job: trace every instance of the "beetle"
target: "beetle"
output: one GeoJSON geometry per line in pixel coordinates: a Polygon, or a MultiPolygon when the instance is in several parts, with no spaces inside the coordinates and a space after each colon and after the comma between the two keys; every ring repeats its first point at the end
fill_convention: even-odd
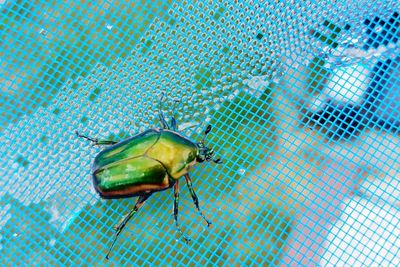
{"type": "Polygon", "coordinates": [[[175,117],[171,118],[170,125],[161,111],[164,93],[159,100],[158,110],[161,127],[150,129],[119,142],[111,140],[100,140],[83,135],[76,131],[76,135],[89,141],[95,146],[105,145],[109,147],[100,152],[95,158],[92,167],[92,175],[94,188],[101,197],[107,199],[114,199],[132,197],[138,197],[135,206],[115,227],[115,236],[106,256],[107,260],[118,237],[128,222],[139,210],[153,193],[173,188],[174,192],[173,214],[176,227],[187,243],[191,240],[183,232],[178,221],[179,189],[179,178],[184,177],[193,201],[196,208],[209,227],[211,223],[204,215],[199,206],[199,200],[193,188],[189,172],[190,167],[198,163],[212,161],[218,164],[222,163],[220,158],[216,159],[213,157],[214,151],[205,145],[205,138],[211,130],[211,125],[208,125],[200,142],[195,142],[178,132],[175,117]]]}

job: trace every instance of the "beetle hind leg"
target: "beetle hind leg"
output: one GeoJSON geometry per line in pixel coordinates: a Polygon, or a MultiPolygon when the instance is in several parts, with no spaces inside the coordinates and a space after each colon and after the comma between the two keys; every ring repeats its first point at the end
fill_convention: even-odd
{"type": "Polygon", "coordinates": [[[77,130],[75,133],[78,137],[82,138],[91,142],[93,146],[100,145],[112,145],[118,143],[117,141],[109,140],[98,140],[97,138],[93,138],[83,135],[79,134],[79,133],[77,130]]]}
{"type": "Polygon", "coordinates": [[[182,235],[186,242],[186,243],[190,242],[190,238],[184,234],[180,226],[178,219],[178,215],[179,197],[179,179],[174,185],[174,204],[173,208],[174,214],[174,219],[176,227],[181,235],[182,235]]]}
{"type": "Polygon", "coordinates": [[[114,237],[113,241],[106,256],[106,259],[109,259],[109,256],[113,248],[118,237],[122,231],[125,227],[128,222],[137,212],[144,204],[146,200],[150,197],[152,193],[148,193],[150,194],[147,194],[139,196],[137,201],[134,207],[122,220],[114,229],[116,231],[114,237]]]}
{"type": "Polygon", "coordinates": [[[197,196],[192,186],[192,183],[189,175],[187,174],[184,175],[186,182],[193,200],[194,204],[195,204],[196,208],[201,216],[206,222],[208,227],[212,224],[204,215],[201,210],[199,206],[199,201],[197,196]]]}

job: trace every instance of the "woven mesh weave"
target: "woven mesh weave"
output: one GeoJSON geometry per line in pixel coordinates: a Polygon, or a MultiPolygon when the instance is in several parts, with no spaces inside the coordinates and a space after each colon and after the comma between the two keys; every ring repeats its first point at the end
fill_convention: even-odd
{"type": "Polygon", "coordinates": [[[396,1],[293,1],[174,1],[170,0],[126,1],[109,0],[89,1],[0,0],[0,262],[0,266],[154,266],[319,266],[400,266],[400,172],[399,143],[400,109],[400,3],[396,1]],[[161,93],[167,94],[162,110],[168,118],[175,114],[180,132],[194,140],[200,140],[207,124],[214,126],[206,141],[223,160],[223,164],[197,164],[189,171],[203,211],[214,224],[208,229],[195,209],[186,186],[181,186],[180,222],[184,231],[193,240],[187,245],[175,228],[172,212],[173,190],[155,193],[120,235],[109,260],[104,259],[114,234],[113,226],[134,206],[136,199],[104,200],[98,196],[92,185],[91,168],[94,157],[102,150],[75,136],[76,131],[101,139],[122,140],[146,129],[160,126],[157,107],[161,93]]]}

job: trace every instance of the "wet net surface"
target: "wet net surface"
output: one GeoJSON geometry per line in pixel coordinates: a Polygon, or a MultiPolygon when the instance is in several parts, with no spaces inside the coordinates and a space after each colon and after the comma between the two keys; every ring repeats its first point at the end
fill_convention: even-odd
{"type": "Polygon", "coordinates": [[[131,1],[48,1],[0,0],[0,215],[0,262],[2,266],[141,265],[195,266],[268,265],[342,266],[367,265],[399,266],[400,262],[399,180],[400,66],[400,4],[396,1],[131,1]],[[192,239],[188,245],[176,230],[172,214],[173,190],[155,193],[122,232],[108,262],[105,257],[114,235],[113,227],[135,204],[135,198],[104,200],[98,196],[92,185],[91,166],[94,158],[102,149],[76,137],[75,131],[101,139],[121,140],[150,128],[160,127],[158,105],[161,93],[166,95],[162,110],[167,118],[175,115],[179,132],[193,140],[200,141],[207,124],[213,126],[206,143],[224,160],[223,164],[208,163],[196,165],[189,171],[203,211],[213,225],[208,228],[195,209],[187,187],[181,182],[180,222],[183,230],[192,239]]]}

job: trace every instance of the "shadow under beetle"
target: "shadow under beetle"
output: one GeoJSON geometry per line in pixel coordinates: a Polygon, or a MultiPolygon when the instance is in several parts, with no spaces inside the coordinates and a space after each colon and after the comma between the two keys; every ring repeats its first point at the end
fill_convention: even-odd
{"type": "Polygon", "coordinates": [[[164,93],[160,98],[158,110],[162,129],[150,129],[120,142],[109,140],[100,140],[76,133],[76,135],[89,141],[94,145],[109,145],[109,147],[100,152],[95,158],[92,168],[93,183],[96,190],[102,198],[113,199],[132,197],[138,197],[134,207],[121,221],[115,228],[115,236],[106,256],[107,260],[119,235],[127,223],[144,204],[147,199],[155,192],[162,191],[167,189],[174,188],[174,200],[173,211],[174,219],[177,229],[187,242],[191,241],[182,231],[178,221],[179,187],[179,178],[184,177],[195,206],[203,219],[207,222],[207,227],[211,224],[200,210],[198,198],[192,186],[191,178],[188,173],[190,167],[199,162],[212,161],[218,164],[222,163],[220,158],[214,159],[213,155],[214,151],[206,146],[204,142],[207,135],[211,130],[212,126],[208,125],[200,142],[194,142],[177,132],[176,121],[174,117],[171,118],[170,124],[168,124],[161,110],[164,93]]]}

